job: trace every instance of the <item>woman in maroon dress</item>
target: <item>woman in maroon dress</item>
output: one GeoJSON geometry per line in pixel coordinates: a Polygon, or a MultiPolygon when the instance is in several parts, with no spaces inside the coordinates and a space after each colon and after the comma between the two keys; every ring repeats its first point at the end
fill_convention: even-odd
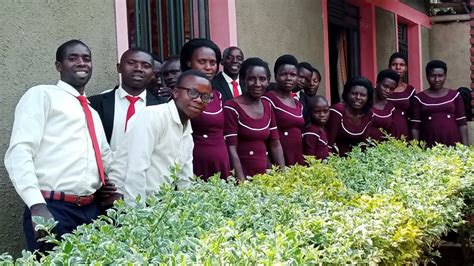
{"type": "Polygon", "coordinates": [[[387,98],[394,90],[396,88],[399,81],[400,77],[397,72],[389,69],[379,71],[377,78],[377,82],[375,90],[374,98],[374,102],[372,110],[373,112],[373,119],[370,130],[369,137],[375,140],[380,141],[385,139],[385,133],[389,134],[393,136],[393,114],[395,107],[391,103],[387,101],[387,98]]]}
{"type": "Polygon", "coordinates": [[[280,141],[282,146],[286,165],[289,166],[296,164],[304,165],[302,138],[302,130],[304,126],[303,109],[302,105],[297,99],[292,96],[292,92],[297,84],[298,76],[298,63],[296,58],[291,55],[283,55],[276,60],[274,68],[275,78],[277,86],[274,91],[269,91],[262,97],[272,105],[275,116],[280,137],[280,141]]]}
{"type": "Polygon", "coordinates": [[[431,87],[417,94],[414,98],[412,106],[412,134],[414,139],[425,141],[429,147],[439,143],[450,146],[456,143],[461,143],[468,146],[468,138],[467,125],[463,102],[459,92],[445,88],[444,85],[446,79],[447,67],[443,61],[437,60],[433,60],[428,63],[426,67],[426,74],[428,82],[431,87]]]}
{"type": "Polygon", "coordinates": [[[326,159],[329,155],[329,149],[326,131],[325,126],[329,117],[329,106],[327,100],[323,96],[315,95],[307,101],[308,112],[309,116],[309,123],[305,128],[302,135],[303,137],[303,149],[304,155],[314,156],[318,159],[326,159]]]}
{"type": "Polygon", "coordinates": [[[363,77],[354,77],[345,84],[342,95],[343,102],[333,105],[330,109],[330,116],[326,127],[328,139],[328,145],[332,147],[333,151],[341,156],[344,156],[353,149],[351,148],[367,140],[373,115],[372,111],[373,99],[373,90],[372,83],[367,79],[363,77]]]}
{"type": "Polygon", "coordinates": [[[239,75],[240,83],[247,88],[245,93],[238,97],[227,101],[224,106],[225,124],[225,128],[224,132],[232,167],[235,169],[235,175],[237,179],[242,180],[257,174],[265,173],[267,166],[267,143],[270,158],[273,163],[284,169],[284,160],[283,151],[280,142],[274,114],[269,103],[265,101],[261,101],[261,97],[265,92],[270,80],[270,71],[267,63],[259,58],[249,58],[244,61],[241,67],[239,75]]]}
{"type": "Polygon", "coordinates": [[[400,77],[398,84],[394,91],[387,99],[390,102],[394,105],[395,109],[393,116],[393,121],[394,125],[393,130],[393,135],[398,138],[401,138],[403,136],[407,139],[411,139],[410,124],[409,122],[410,118],[410,105],[415,94],[415,88],[412,86],[403,82],[403,79],[407,72],[407,59],[405,55],[401,53],[397,52],[392,54],[389,60],[389,69],[391,69],[398,73],[400,77]]]}
{"type": "MultiPolygon", "coordinates": [[[[193,152],[193,164],[194,174],[205,180],[216,173],[220,173],[220,178],[227,178],[230,174],[230,164],[227,149],[224,138],[224,118],[222,96],[217,90],[213,89],[213,99],[202,114],[196,118],[191,119],[191,123],[193,130],[194,149],[193,152]]],[[[183,46],[181,51],[180,58],[181,68],[183,72],[190,69],[198,70],[204,73],[211,80],[216,75],[221,58],[221,53],[217,45],[209,39],[192,39],[183,46]]]]}

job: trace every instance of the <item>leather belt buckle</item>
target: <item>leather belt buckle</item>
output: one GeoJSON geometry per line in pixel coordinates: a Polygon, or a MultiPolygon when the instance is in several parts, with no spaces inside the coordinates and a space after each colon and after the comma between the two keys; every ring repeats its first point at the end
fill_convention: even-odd
{"type": "Polygon", "coordinates": [[[76,199],[76,205],[78,206],[82,206],[81,201],[82,197],[80,196],[79,195],[76,199]]]}
{"type": "Polygon", "coordinates": [[[48,199],[58,201],[67,202],[73,204],[77,206],[85,206],[89,205],[93,203],[94,197],[93,195],[80,196],[71,194],[65,194],[61,192],[47,191],[41,191],[42,194],[45,199],[48,199]]]}
{"type": "Polygon", "coordinates": [[[91,204],[92,200],[92,197],[90,196],[77,196],[76,201],[76,205],[78,206],[82,206],[91,204]]]}

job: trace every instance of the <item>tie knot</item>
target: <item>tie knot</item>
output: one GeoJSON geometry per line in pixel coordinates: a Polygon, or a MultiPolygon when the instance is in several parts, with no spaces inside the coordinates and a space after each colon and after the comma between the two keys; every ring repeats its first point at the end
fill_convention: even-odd
{"type": "Polygon", "coordinates": [[[132,104],[133,104],[139,100],[141,98],[137,97],[136,97],[128,95],[126,97],[128,101],[132,104]]]}
{"type": "Polygon", "coordinates": [[[78,98],[77,99],[82,103],[87,103],[87,98],[85,96],[81,95],[76,97],[78,98]]]}
{"type": "Polygon", "coordinates": [[[233,86],[238,86],[238,84],[236,80],[232,80],[231,83],[233,86]]]}

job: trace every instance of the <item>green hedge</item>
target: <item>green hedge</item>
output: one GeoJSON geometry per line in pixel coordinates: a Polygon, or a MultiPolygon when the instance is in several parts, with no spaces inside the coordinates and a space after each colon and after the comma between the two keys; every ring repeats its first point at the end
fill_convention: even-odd
{"type": "MultiPolygon", "coordinates": [[[[323,163],[308,157],[309,167],[296,166],[284,171],[273,170],[268,174],[255,176],[253,181],[238,186],[213,178],[207,183],[197,181],[193,188],[183,191],[175,191],[170,185],[147,199],[147,206],[129,207],[120,202],[108,215],[89,225],[79,227],[74,234],[67,235],[54,252],[41,258],[41,264],[61,263],[68,264],[150,263],[193,264],[311,264],[315,263],[334,264],[403,264],[411,262],[421,262],[433,255],[432,250],[439,242],[441,235],[463,223],[462,212],[470,212],[462,199],[473,196],[474,168],[474,149],[462,146],[447,148],[441,146],[426,150],[413,143],[391,140],[369,148],[363,153],[358,147],[346,158],[331,157],[323,163]]],[[[17,263],[34,263],[33,255],[24,251],[22,258],[16,259],[17,263]]],[[[13,263],[12,258],[6,254],[0,257],[0,263],[13,263]]]]}

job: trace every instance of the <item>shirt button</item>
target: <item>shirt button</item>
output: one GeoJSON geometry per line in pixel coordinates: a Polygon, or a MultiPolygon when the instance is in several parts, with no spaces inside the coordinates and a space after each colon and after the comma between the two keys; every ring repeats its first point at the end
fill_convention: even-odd
{"type": "Polygon", "coordinates": [[[432,119],[430,115],[428,118],[428,120],[431,120],[432,119]]]}
{"type": "Polygon", "coordinates": [[[203,138],[207,139],[208,137],[209,136],[205,134],[204,133],[203,138]]]}
{"type": "Polygon", "coordinates": [[[286,136],[288,136],[288,132],[285,131],[284,134],[286,136]]]}
{"type": "Polygon", "coordinates": [[[402,111],[401,114],[402,115],[406,114],[402,111]]]}
{"type": "Polygon", "coordinates": [[[253,155],[254,153],[255,152],[251,151],[250,150],[249,155],[253,155]]]}
{"type": "Polygon", "coordinates": [[[447,118],[451,118],[451,117],[448,113],[447,118]]]}

